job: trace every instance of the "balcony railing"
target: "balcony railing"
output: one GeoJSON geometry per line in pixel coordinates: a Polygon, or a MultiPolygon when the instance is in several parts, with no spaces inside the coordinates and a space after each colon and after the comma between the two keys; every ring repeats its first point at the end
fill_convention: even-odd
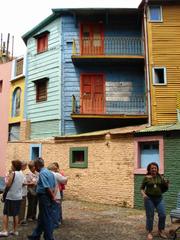
{"type": "Polygon", "coordinates": [[[74,56],[95,55],[108,56],[127,55],[131,55],[142,56],[144,52],[143,43],[143,42],[142,38],[138,37],[122,37],[118,36],[114,37],[106,37],[102,38],[83,38],[82,40],[78,39],[73,39],[73,50],[72,55],[74,56]]]}
{"type": "Polygon", "coordinates": [[[103,106],[103,98],[101,103],[98,98],[96,103],[96,99],[93,99],[91,103],[89,99],[83,98],[76,98],[73,94],[72,99],[72,113],[75,114],[96,114],[119,115],[125,114],[134,115],[142,115],[146,114],[146,103],[145,96],[143,95],[138,95],[127,97],[125,101],[124,98],[120,99],[117,101],[106,101],[105,105],[105,109],[102,110],[101,106],[103,106]],[[88,106],[88,108],[87,108],[83,106],[88,106]],[[78,103],[81,102],[81,105],[78,103]]]}

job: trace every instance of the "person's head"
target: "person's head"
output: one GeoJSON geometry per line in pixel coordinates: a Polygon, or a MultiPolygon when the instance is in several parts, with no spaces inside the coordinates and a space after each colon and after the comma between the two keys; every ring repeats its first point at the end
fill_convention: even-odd
{"type": "Polygon", "coordinates": [[[31,172],[34,173],[36,169],[35,170],[35,166],[34,161],[30,161],[28,164],[28,167],[31,172]]]}
{"type": "Polygon", "coordinates": [[[155,175],[159,174],[159,167],[157,163],[155,162],[151,162],[147,167],[147,174],[150,175],[155,175]]]}
{"type": "Polygon", "coordinates": [[[39,172],[41,169],[42,168],[44,167],[44,160],[40,157],[39,157],[34,161],[34,165],[37,172],[39,172]]]}
{"type": "Polygon", "coordinates": [[[56,172],[60,171],[59,170],[59,166],[58,162],[53,162],[53,163],[56,167],[56,172]]]}
{"type": "Polygon", "coordinates": [[[22,165],[21,170],[24,171],[27,167],[27,162],[25,161],[21,161],[22,165]]]}
{"type": "Polygon", "coordinates": [[[22,162],[19,160],[14,160],[10,163],[12,164],[11,169],[12,167],[12,171],[20,171],[22,167],[22,162]]]}
{"type": "Polygon", "coordinates": [[[49,164],[47,168],[52,171],[55,172],[59,171],[58,170],[57,166],[55,165],[57,164],[52,163],[50,164],[49,164]]]}

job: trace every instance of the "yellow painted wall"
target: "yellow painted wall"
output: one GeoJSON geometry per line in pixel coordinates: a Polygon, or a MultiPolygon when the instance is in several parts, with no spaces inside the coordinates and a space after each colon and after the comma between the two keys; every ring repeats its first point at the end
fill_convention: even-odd
{"type": "Polygon", "coordinates": [[[172,123],[177,121],[176,106],[177,108],[177,95],[180,90],[180,5],[167,6],[162,6],[163,22],[153,23],[148,21],[148,41],[149,53],[150,75],[151,86],[152,116],[152,125],[159,124],[172,123]],[[167,85],[163,86],[153,86],[152,75],[152,67],[166,67],[167,79],[167,85]]]}
{"type": "Polygon", "coordinates": [[[10,92],[10,104],[9,119],[9,123],[13,123],[20,122],[23,120],[24,116],[23,117],[24,113],[24,100],[25,84],[25,78],[23,77],[21,78],[20,78],[16,80],[11,81],[10,92]],[[12,117],[12,104],[13,94],[14,90],[18,87],[22,88],[21,89],[21,94],[20,111],[20,115],[17,117],[12,117]]]}

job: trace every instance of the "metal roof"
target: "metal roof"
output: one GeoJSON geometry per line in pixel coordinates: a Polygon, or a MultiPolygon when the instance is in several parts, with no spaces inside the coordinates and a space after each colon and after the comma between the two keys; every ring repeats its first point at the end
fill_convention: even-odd
{"type": "Polygon", "coordinates": [[[135,133],[147,133],[160,132],[175,131],[180,131],[180,122],[175,123],[171,124],[159,125],[149,127],[145,127],[145,128],[138,131],[135,133]]]}
{"type": "Polygon", "coordinates": [[[131,126],[118,128],[112,129],[110,129],[99,131],[85,133],[73,135],[61,136],[54,136],[54,139],[57,140],[69,139],[78,138],[96,137],[105,136],[106,134],[115,135],[119,135],[130,134],[135,133],[135,132],[145,128],[147,126],[145,125],[139,125],[137,126],[131,126]]]}

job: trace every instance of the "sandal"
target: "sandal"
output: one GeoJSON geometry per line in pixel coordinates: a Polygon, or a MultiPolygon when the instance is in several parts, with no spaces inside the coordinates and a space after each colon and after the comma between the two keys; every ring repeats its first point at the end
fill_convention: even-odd
{"type": "Polygon", "coordinates": [[[159,236],[164,239],[167,239],[168,238],[164,230],[160,230],[159,232],[159,236]]]}

